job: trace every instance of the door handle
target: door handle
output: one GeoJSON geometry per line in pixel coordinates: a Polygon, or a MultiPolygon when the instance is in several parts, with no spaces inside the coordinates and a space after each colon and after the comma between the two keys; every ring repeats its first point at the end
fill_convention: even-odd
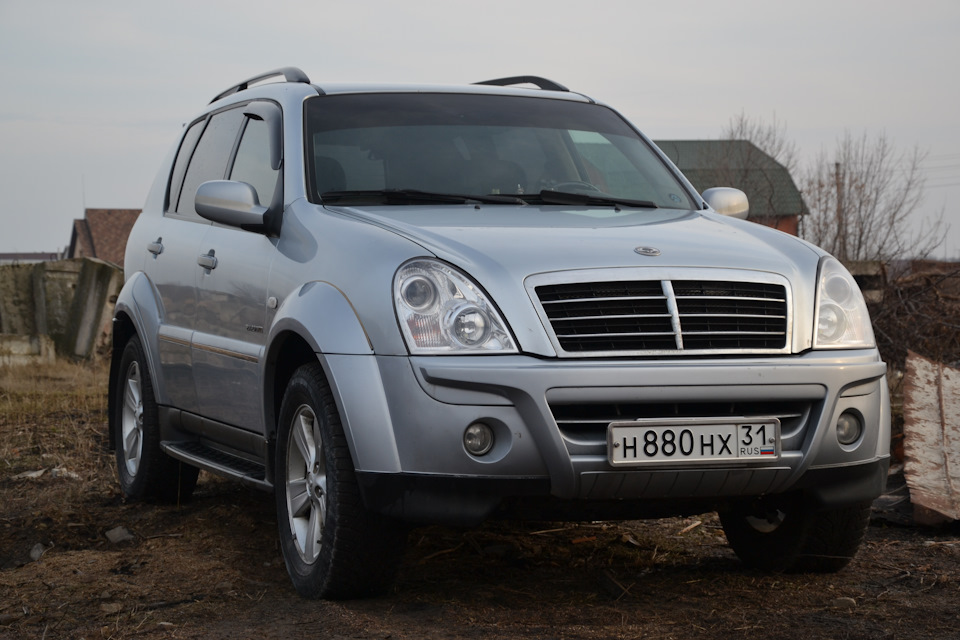
{"type": "Polygon", "coordinates": [[[209,254],[203,254],[198,257],[198,264],[203,268],[211,270],[217,268],[218,261],[214,254],[214,250],[210,250],[209,254]]]}
{"type": "Polygon", "coordinates": [[[156,241],[147,244],[147,249],[152,255],[156,256],[160,255],[163,251],[162,237],[158,237],[156,241]]]}

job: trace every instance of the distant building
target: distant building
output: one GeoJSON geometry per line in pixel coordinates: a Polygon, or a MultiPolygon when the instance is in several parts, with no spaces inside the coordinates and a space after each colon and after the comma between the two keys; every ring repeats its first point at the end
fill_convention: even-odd
{"type": "Polygon", "coordinates": [[[0,265],[21,264],[33,264],[63,259],[64,254],[56,252],[51,253],[35,252],[24,252],[20,253],[0,253],[0,265]]]}
{"type": "Polygon", "coordinates": [[[669,140],[655,142],[686,176],[699,192],[714,187],[733,187],[744,191],[748,197],[750,208],[748,219],[753,221],[797,236],[800,217],[809,213],[800,192],[786,168],[749,141],[741,140],[669,140]]]}
{"type": "Polygon", "coordinates": [[[111,263],[122,268],[127,239],[134,223],[140,213],[140,209],[85,209],[84,219],[74,219],[70,243],[66,258],[94,257],[111,263]]]}

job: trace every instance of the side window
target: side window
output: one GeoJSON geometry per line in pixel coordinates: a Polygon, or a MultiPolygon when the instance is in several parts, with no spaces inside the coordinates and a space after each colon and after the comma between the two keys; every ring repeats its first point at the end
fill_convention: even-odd
{"type": "Polygon", "coordinates": [[[260,205],[269,206],[273,197],[279,171],[271,168],[270,163],[269,140],[269,125],[264,121],[252,118],[248,118],[230,175],[229,179],[248,183],[256,190],[260,205]]]}
{"type": "Polygon", "coordinates": [[[202,183],[212,180],[220,180],[226,177],[227,166],[238,134],[244,118],[242,109],[231,109],[212,116],[198,143],[187,169],[176,210],[178,214],[193,217],[199,217],[195,210],[194,202],[197,189],[202,183]]]}
{"type": "Polygon", "coordinates": [[[196,145],[198,139],[203,130],[207,119],[202,119],[190,126],[184,136],[174,164],[170,179],[168,196],[165,211],[175,211],[183,183],[185,172],[196,145]]]}

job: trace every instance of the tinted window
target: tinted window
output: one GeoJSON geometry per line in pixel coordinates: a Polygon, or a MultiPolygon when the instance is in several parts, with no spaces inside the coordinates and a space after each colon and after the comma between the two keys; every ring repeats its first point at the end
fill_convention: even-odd
{"type": "Polygon", "coordinates": [[[206,120],[200,120],[191,125],[184,136],[174,164],[169,187],[170,187],[166,210],[175,210],[183,182],[186,169],[199,137],[206,123],[206,120]]]}
{"type": "MultiPolygon", "coordinates": [[[[674,183],[671,175],[667,181],[663,182],[664,175],[657,172],[637,172],[635,163],[630,156],[636,149],[630,138],[607,133],[580,131],[571,131],[571,138],[590,178],[590,183],[595,185],[602,191],[630,199],[643,200],[649,193],[670,193],[674,183]]],[[[665,202],[660,206],[667,206],[665,202]]]]}
{"type": "Polygon", "coordinates": [[[488,95],[442,94],[399,94],[326,95],[309,100],[306,106],[308,178],[313,201],[319,202],[326,192],[407,189],[462,195],[537,194],[544,190],[602,193],[624,199],[650,201],[664,208],[696,208],[683,186],[649,145],[615,112],[600,105],[546,98],[488,95]]]}
{"type": "Polygon", "coordinates": [[[260,205],[269,206],[273,197],[279,171],[270,168],[269,138],[269,127],[265,121],[248,118],[230,176],[231,180],[246,182],[256,189],[260,205]]]}
{"type": "Polygon", "coordinates": [[[244,116],[241,109],[232,109],[212,116],[198,143],[187,170],[176,211],[185,215],[196,216],[194,202],[197,189],[205,181],[225,179],[227,167],[244,116]]]}

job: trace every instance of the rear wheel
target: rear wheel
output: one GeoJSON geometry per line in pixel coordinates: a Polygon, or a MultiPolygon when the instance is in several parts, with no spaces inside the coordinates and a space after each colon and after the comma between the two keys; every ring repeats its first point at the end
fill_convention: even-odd
{"type": "Polygon", "coordinates": [[[276,449],[275,484],[281,547],[289,575],[298,593],[304,597],[340,599],[378,595],[390,588],[399,563],[405,539],[405,531],[400,525],[366,510],[362,502],[351,457],[335,403],[319,364],[312,363],[298,369],[289,382],[282,402],[276,449]]]}
{"type": "Polygon", "coordinates": [[[719,513],[727,539],[734,551],[747,567],[763,571],[781,572],[788,571],[826,573],[839,571],[851,561],[863,540],[869,520],[870,503],[866,502],[832,509],[817,509],[797,496],[773,501],[737,503],[719,513]]]}
{"type": "Polygon", "coordinates": [[[125,346],[117,372],[117,392],[114,409],[116,453],[119,481],[124,494],[135,499],[156,499],[168,502],[180,502],[189,499],[196,486],[199,470],[167,456],[160,448],[159,412],[155,399],[152,382],[141,342],[137,336],[132,336],[125,346]]]}

